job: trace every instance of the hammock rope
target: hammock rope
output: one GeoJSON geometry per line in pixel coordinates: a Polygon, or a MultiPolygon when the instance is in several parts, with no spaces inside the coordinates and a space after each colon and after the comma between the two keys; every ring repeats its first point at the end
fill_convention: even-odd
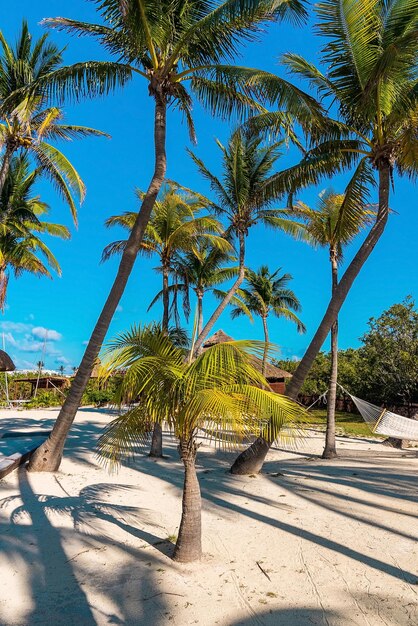
{"type": "Polygon", "coordinates": [[[383,435],[394,438],[407,440],[418,441],[418,420],[410,419],[358,398],[351,394],[338,383],[336,384],[352,399],[364,420],[370,427],[374,433],[383,435]]]}

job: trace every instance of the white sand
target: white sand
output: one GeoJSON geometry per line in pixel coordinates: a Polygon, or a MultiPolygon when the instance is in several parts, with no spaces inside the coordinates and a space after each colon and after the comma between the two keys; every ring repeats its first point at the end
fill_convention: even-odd
{"type": "MultiPolygon", "coordinates": [[[[297,454],[276,449],[270,453],[262,475],[255,477],[233,477],[226,472],[232,457],[215,451],[204,443],[197,458],[203,497],[204,561],[188,566],[174,564],[166,554],[172,548],[166,538],[176,534],[180,519],[182,473],[174,442],[165,441],[167,459],[156,462],[144,457],[112,476],[95,463],[93,450],[95,441],[108,416],[100,411],[79,411],[59,474],[27,475],[23,469],[0,481],[0,626],[65,625],[199,625],[203,626],[272,625],[300,626],[318,624],[331,626],[418,625],[418,503],[418,451],[393,451],[372,440],[340,439],[341,458],[331,463],[318,460],[323,435],[317,434],[304,441],[297,454]]],[[[39,428],[56,415],[54,411],[26,411],[13,415],[0,411],[0,429],[6,422],[39,428]]]]}

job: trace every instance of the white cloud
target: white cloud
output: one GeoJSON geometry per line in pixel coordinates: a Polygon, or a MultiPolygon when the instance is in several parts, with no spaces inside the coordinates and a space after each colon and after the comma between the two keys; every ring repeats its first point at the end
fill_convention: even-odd
{"type": "Polygon", "coordinates": [[[82,345],[87,346],[89,342],[90,341],[86,340],[82,342],[82,345]]]}
{"type": "Polygon", "coordinates": [[[0,329],[7,332],[9,331],[19,333],[23,333],[31,331],[32,327],[31,325],[19,322],[6,321],[2,321],[1,323],[0,321],[0,329]]]}
{"type": "Polygon", "coordinates": [[[62,356],[58,356],[55,360],[55,362],[61,364],[65,365],[69,365],[70,363],[70,362],[65,356],[61,355],[62,356]]]}
{"type": "Polygon", "coordinates": [[[123,311],[123,307],[120,305],[119,304],[116,308],[116,312],[118,312],[118,313],[123,311]]]}
{"type": "Polygon", "coordinates": [[[63,338],[61,334],[55,330],[51,329],[47,329],[40,326],[32,328],[32,334],[35,338],[40,339],[46,339],[49,341],[59,341],[63,338]]]}

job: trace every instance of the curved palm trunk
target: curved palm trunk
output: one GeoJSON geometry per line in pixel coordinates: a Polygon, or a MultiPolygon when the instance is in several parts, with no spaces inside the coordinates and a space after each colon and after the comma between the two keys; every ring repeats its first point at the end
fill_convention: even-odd
{"type": "Polygon", "coordinates": [[[166,152],[165,148],[166,134],[166,111],[167,105],[164,95],[157,91],[155,98],[154,138],[155,142],[155,162],[154,173],[122,256],[117,274],[108,297],[96,324],[78,370],[76,374],[67,397],[58,416],[51,433],[47,440],[35,451],[30,460],[28,471],[55,471],[59,468],[66,438],[73,422],[94,365],[117,306],[122,296],[137,256],[138,251],[156,199],[164,180],[166,169],[166,152]]]}
{"type": "MultiPolygon", "coordinates": [[[[322,456],[323,459],[331,459],[337,457],[335,434],[335,414],[337,390],[338,364],[338,317],[331,328],[331,362],[329,388],[328,393],[327,416],[327,421],[325,441],[325,447],[322,456]]],[[[338,284],[338,268],[335,250],[331,250],[330,253],[332,272],[332,294],[334,294],[338,284]]]]}
{"type": "Polygon", "coordinates": [[[264,333],[264,339],[265,343],[263,355],[262,366],[262,375],[265,376],[266,374],[266,369],[268,352],[269,344],[269,337],[267,321],[267,316],[263,314],[262,318],[264,333]]]}
{"type": "Polygon", "coordinates": [[[195,355],[199,354],[200,348],[202,347],[203,343],[215,324],[230,302],[239,288],[243,281],[245,276],[245,235],[241,231],[239,234],[239,268],[238,277],[212,315],[197,338],[194,348],[194,353],[195,355]]]}
{"type": "Polygon", "coordinates": [[[182,504],[182,515],[180,527],[173,557],[175,561],[186,562],[192,562],[200,559],[202,554],[201,541],[201,494],[195,466],[197,450],[197,444],[193,441],[187,441],[180,439],[179,449],[181,458],[184,465],[184,482],[182,504]]]}
{"type": "MultiPolygon", "coordinates": [[[[349,265],[337,286],[328,306],[325,314],[306,352],[294,374],[286,392],[287,396],[295,400],[316,356],[321,348],[355,280],[383,233],[388,220],[389,208],[389,192],[391,165],[387,159],[379,164],[379,207],[375,223],[349,265]]],[[[267,441],[260,436],[250,447],[238,456],[231,468],[231,474],[252,474],[260,471],[272,443],[267,441]]]]}

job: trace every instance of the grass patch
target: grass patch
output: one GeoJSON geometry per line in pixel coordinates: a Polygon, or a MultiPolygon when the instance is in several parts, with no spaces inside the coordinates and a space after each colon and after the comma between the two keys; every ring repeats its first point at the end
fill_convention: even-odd
{"type": "MultiPolygon", "coordinates": [[[[337,435],[343,435],[365,437],[369,437],[373,436],[381,439],[385,438],[374,434],[369,427],[364,421],[360,415],[356,414],[336,411],[336,431],[337,435]]],[[[326,409],[316,409],[306,413],[303,420],[305,424],[318,427],[322,430],[325,430],[326,424],[326,409]]]]}

